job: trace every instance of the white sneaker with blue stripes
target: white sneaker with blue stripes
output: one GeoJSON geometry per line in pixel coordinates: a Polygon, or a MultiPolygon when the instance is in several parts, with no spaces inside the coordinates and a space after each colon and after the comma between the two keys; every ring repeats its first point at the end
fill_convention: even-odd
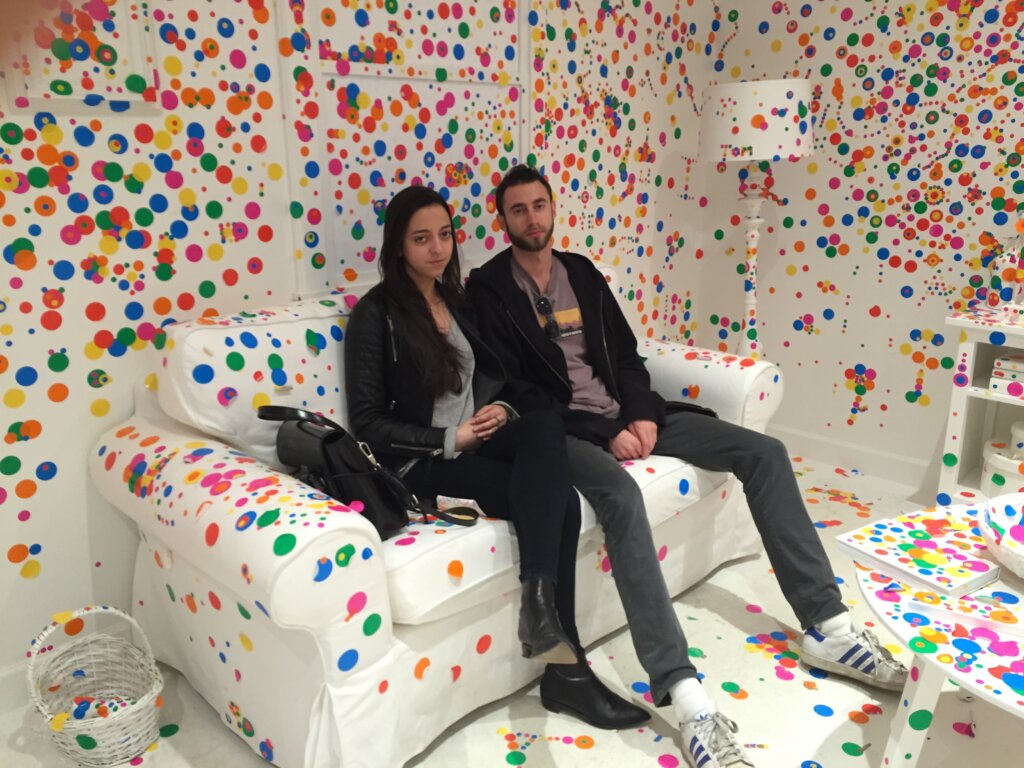
{"type": "Polygon", "coordinates": [[[684,760],[693,768],[753,768],[753,764],[733,736],[738,729],[736,724],[719,712],[711,713],[705,712],[695,718],[680,724],[684,760]]]}
{"type": "Polygon", "coordinates": [[[887,690],[902,691],[908,676],[908,669],[882,646],[876,636],[866,629],[856,630],[837,636],[826,636],[813,626],[805,631],[802,646],[801,659],[811,666],[887,690]]]}

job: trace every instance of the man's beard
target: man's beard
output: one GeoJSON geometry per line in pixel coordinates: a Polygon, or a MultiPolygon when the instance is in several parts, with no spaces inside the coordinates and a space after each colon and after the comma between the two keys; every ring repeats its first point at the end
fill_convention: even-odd
{"type": "Polygon", "coordinates": [[[522,236],[518,234],[514,234],[510,231],[507,232],[510,242],[519,249],[530,252],[537,252],[543,250],[550,241],[553,234],[554,223],[545,232],[539,235],[527,236],[522,236]]]}

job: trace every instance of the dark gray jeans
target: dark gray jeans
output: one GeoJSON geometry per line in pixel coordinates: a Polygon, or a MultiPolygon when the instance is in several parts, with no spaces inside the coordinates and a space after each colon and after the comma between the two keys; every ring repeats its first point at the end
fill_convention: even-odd
{"type": "MultiPolygon", "coordinates": [[[[830,563],[804,505],[784,445],[775,438],[704,415],[686,411],[670,413],[655,446],[654,454],[673,456],[706,470],[731,472],[741,481],[752,515],[781,589],[804,629],[845,611],[830,563]]],[[[679,680],[698,674],[689,658],[687,644],[674,610],[660,569],[640,489],[605,448],[569,435],[567,444],[572,482],[593,507],[603,529],[612,572],[627,618],[638,659],[651,679],[652,698],[658,707],[669,703],[668,689],[679,680]]]]}

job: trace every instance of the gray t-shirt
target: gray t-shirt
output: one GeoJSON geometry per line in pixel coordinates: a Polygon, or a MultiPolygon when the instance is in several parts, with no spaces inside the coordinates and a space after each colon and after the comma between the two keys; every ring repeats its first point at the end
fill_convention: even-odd
{"type": "Polygon", "coordinates": [[[462,364],[460,374],[462,385],[460,392],[449,391],[436,398],[434,402],[431,427],[445,427],[444,448],[444,458],[450,459],[459,455],[455,450],[456,431],[459,425],[471,417],[475,411],[472,382],[475,365],[475,357],[467,339],[456,321],[452,318],[447,338],[457,351],[462,364]]]}
{"type": "MultiPolygon", "coordinates": [[[[587,356],[583,323],[578,301],[572,288],[564,264],[554,256],[547,293],[542,295],[550,302],[558,330],[554,340],[563,353],[573,391],[569,408],[591,412],[610,418],[618,418],[621,409],[620,404],[612,397],[601,379],[596,376],[587,356]]],[[[539,324],[543,329],[549,321],[537,308],[537,300],[542,296],[530,275],[513,259],[512,264],[512,274],[517,284],[529,297],[539,324]]]]}

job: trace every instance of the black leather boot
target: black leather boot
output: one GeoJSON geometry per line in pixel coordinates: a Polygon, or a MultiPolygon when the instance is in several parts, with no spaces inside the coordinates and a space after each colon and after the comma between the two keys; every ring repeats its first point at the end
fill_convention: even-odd
{"type": "Polygon", "coordinates": [[[522,644],[522,653],[525,658],[560,664],[570,664],[576,660],[576,651],[564,631],[556,613],[553,581],[546,577],[532,577],[523,582],[518,636],[522,644]]]}
{"type": "Polygon", "coordinates": [[[650,719],[649,712],[619,696],[608,687],[593,673],[582,654],[580,660],[570,665],[548,665],[542,677],[540,688],[542,705],[551,712],[569,714],[596,728],[611,730],[637,726],[650,719]]]}

